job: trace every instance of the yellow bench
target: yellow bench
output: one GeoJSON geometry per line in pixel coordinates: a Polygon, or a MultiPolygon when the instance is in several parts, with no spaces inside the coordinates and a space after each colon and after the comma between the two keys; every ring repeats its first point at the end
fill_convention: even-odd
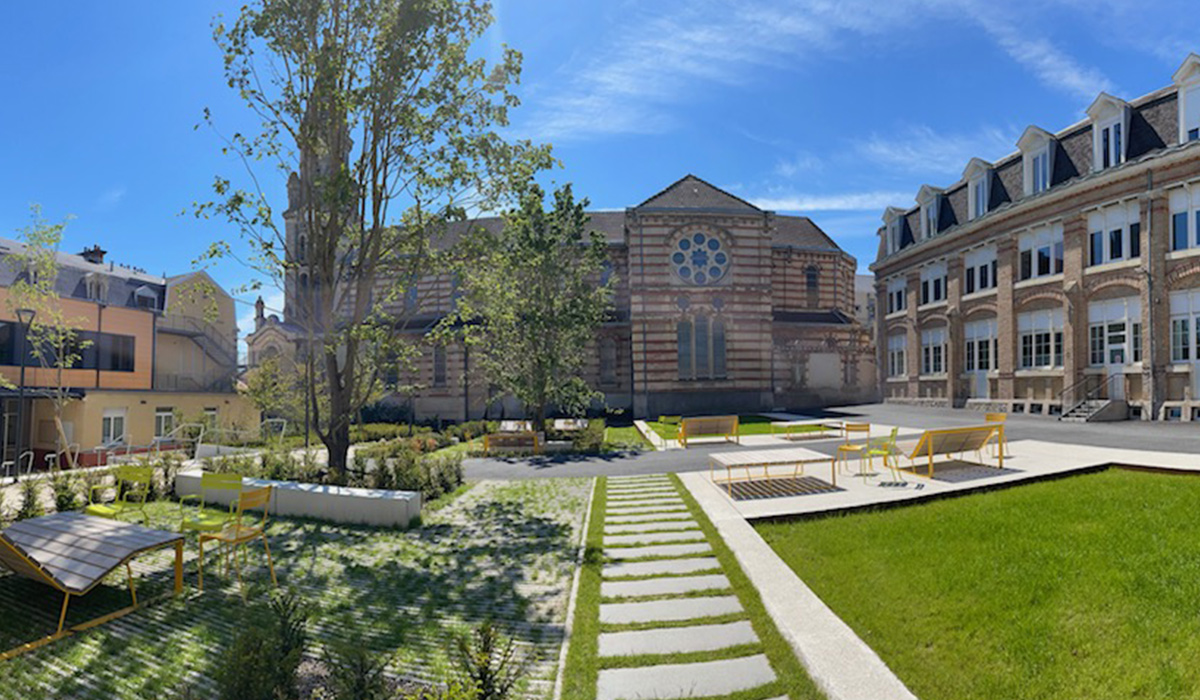
{"type": "Polygon", "coordinates": [[[701,437],[723,437],[725,442],[741,443],[738,434],[739,420],[737,415],[731,416],[718,416],[687,418],[682,419],[678,433],[678,440],[681,446],[686,448],[690,439],[701,437]]]}
{"type": "MultiPolygon", "coordinates": [[[[927,477],[934,477],[934,456],[962,455],[969,451],[976,452],[979,462],[983,464],[982,451],[993,439],[998,445],[1004,443],[1004,423],[993,423],[987,425],[945,429],[929,430],[923,433],[918,440],[896,443],[896,452],[908,458],[915,474],[915,465],[918,458],[927,462],[927,477]]],[[[1000,451],[998,455],[998,467],[1003,468],[1004,453],[1000,451]]]]}

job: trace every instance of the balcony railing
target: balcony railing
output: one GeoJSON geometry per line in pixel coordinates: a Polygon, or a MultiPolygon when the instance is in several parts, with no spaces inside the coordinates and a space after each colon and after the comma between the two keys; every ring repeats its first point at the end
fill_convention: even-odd
{"type": "Polygon", "coordinates": [[[154,390],[166,391],[197,392],[233,392],[235,385],[235,373],[231,371],[200,373],[172,373],[155,371],[154,376],[154,390]]]}

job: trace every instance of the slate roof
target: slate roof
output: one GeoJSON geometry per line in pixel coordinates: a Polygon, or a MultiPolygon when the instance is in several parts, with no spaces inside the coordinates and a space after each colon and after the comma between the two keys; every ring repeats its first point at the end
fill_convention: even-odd
{"type": "MultiPolygon", "coordinates": [[[[86,281],[89,274],[103,275],[107,280],[107,297],[101,301],[111,306],[137,307],[136,295],[141,288],[155,294],[157,310],[163,308],[166,284],[166,280],[161,277],[111,263],[92,263],[78,255],[58,252],[59,273],[55,286],[57,293],[64,298],[87,299],[86,281]]],[[[23,251],[24,244],[13,239],[0,238],[0,287],[9,287],[25,273],[6,260],[9,255],[23,251]]]]}
{"type": "Polygon", "coordinates": [[[775,225],[772,238],[773,246],[790,246],[799,248],[840,251],[840,247],[821,229],[809,217],[777,215],[774,220],[775,225]]]}
{"type": "Polygon", "coordinates": [[[646,200],[636,207],[650,209],[700,209],[748,213],[761,212],[762,210],[748,202],[714,186],[695,175],[689,174],[682,178],[646,200]]]}

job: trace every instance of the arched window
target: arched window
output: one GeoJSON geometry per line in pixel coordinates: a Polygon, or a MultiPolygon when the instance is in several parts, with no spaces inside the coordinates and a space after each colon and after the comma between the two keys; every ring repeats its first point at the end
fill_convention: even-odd
{"type": "Polygon", "coordinates": [[[599,358],[600,380],[601,384],[616,384],[616,376],[617,348],[614,339],[606,337],[601,339],[599,349],[599,358]]]}
{"type": "Polygon", "coordinates": [[[307,240],[305,235],[302,234],[298,236],[296,250],[296,259],[300,262],[306,262],[307,254],[307,240]]]}
{"type": "Polygon", "coordinates": [[[722,320],[701,315],[691,319],[685,319],[677,322],[677,334],[678,368],[679,378],[683,380],[692,380],[721,379],[727,377],[726,362],[726,330],[722,320]]]}
{"type": "Polygon", "coordinates": [[[806,268],[805,273],[807,307],[814,308],[819,307],[819,269],[815,265],[811,265],[806,268]]]}

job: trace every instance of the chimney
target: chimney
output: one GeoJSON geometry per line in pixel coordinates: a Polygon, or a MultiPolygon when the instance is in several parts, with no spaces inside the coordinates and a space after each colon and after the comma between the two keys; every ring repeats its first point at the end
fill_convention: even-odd
{"type": "Polygon", "coordinates": [[[85,248],[80,254],[87,262],[95,264],[103,264],[105,256],[107,252],[99,247],[98,243],[89,248],[85,248]]]}

